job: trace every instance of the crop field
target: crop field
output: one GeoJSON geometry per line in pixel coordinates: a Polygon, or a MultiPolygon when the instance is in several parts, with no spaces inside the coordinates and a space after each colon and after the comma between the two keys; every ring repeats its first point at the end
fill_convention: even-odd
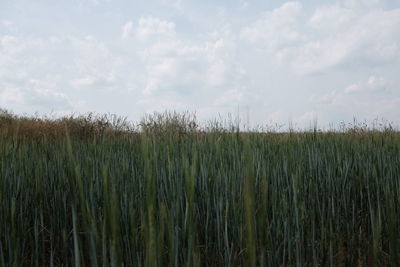
{"type": "Polygon", "coordinates": [[[215,124],[202,130],[188,116],[171,113],[146,117],[137,130],[124,120],[113,117],[74,117],[59,119],[22,118],[3,111],[0,117],[0,266],[400,266],[400,133],[389,126],[380,130],[354,127],[339,131],[246,132],[219,127],[215,124]]]}

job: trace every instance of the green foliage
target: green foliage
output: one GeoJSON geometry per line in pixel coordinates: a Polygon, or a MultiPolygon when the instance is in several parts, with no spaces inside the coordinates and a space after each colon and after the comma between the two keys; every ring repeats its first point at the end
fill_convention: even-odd
{"type": "Polygon", "coordinates": [[[225,130],[212,126],[210,131],[201,131],[192,115],[172,113],[156,114],[141,121],[141,133],[124,120],[112,124],[109,119],[102,122],[101,117],[53,120],[21,118],[3,111],[0,118],[0,158],[0,266],[271,266],[398,266],[400,242],[400,134],[390,127],[383,130],[356,129],[337,132],[322,132],[318,131],[281,133],[245,132],[225,130]],[[27,131],[49,123],[39,136],[35,131],[27,131]]]}

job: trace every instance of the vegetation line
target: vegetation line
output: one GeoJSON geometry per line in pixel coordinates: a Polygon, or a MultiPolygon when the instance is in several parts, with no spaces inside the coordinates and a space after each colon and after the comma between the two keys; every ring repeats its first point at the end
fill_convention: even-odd
{"type": "Polygon", "coordinates": [[[285,132],[271,131],[245,131],[214,122],[201,128],[193,115],[170,112],[146,116],[137,126],[115,116],[90,115],[55,119],[19,117],[3,110],[0,115],[0,266],[300,266],[399,266],[400,228],[400,133],[385,123],[376,128],[358,124],[340,130],[323,132],[318,130],[285,132]]]}

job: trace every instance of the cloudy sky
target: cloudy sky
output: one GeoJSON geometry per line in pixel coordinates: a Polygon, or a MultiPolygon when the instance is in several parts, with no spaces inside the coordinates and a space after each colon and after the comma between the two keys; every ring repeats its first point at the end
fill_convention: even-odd
{"type": "Polygon", "coordinates": [[[140,1],[82,0],[56,1],[52,0],[0,0],[0,106],[20,114],[56,114],[94,112],[119,114],[137,121],[143,114],[163,110],[195,111],[200,120],[239,113],[244,122],[249,116],[251,124],[279,123],[286,124],[290,121],[297,125],[306,127],[317,120],[320,125],[337,124],[342,121],[349,122],[355,117],[359,120],[387,119],[400,126],[400,0],[345,0],[341,1],[313,0],[298,2],[252,0],[221,0],[217,1],[171,0],[140,1]]]}

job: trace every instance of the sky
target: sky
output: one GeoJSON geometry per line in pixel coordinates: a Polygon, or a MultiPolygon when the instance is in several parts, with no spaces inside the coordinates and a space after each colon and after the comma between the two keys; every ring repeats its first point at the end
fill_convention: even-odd
{"type": "Polygon", "coordinates": [[[137,122],[144,114],[163,111],[194,112],[200,121],[237,115],[244,124],[264,126],[274,124],[307,127],[317,122],[319,126],[338,125],[343,122],[385,120],[400,126],[400,0],[345,0],[341,1],[313,0],[300,2],[245,0],[220,0],[216,1],[170,0],[139,1],[109,0],[0,0],[0,107],[18,114],[43,114],[55,116],[90,112],[119,114],[137,122]]]}

